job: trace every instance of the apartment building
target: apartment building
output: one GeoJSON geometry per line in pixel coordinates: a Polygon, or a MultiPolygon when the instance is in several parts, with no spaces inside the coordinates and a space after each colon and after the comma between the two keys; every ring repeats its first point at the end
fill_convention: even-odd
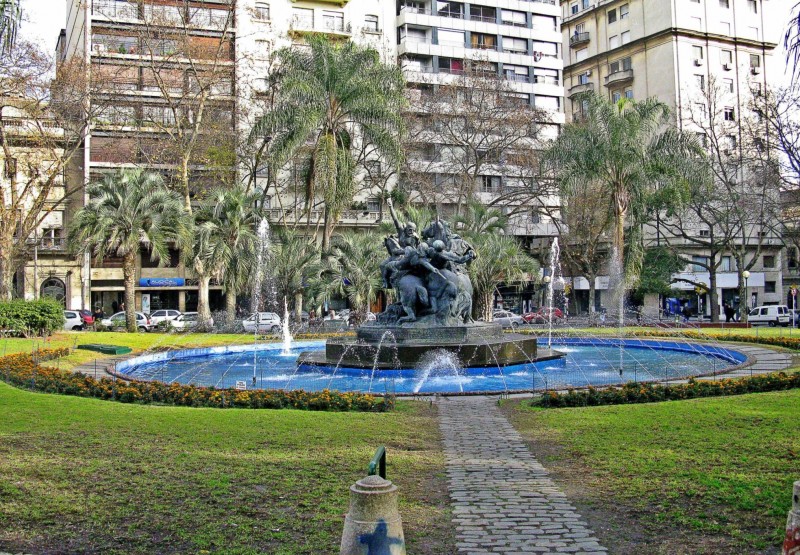
{"type": "MultiPolygon", "coordinates": [[[[232,2],[228,0],[133,2],[126,0],[67,0],[67,24],[59,40],[58,55],[61,60],[81,58],[90,77],[92,121],[84,136],[82,152],[68,175],[73,182],[86,184],[120,168],[143,166],[161,173],[177,189],[183,191],[188,203],[204,187],[236,178],[234,167],[222,172],[210,153],[236,148],[224,140],[235,138],[235,70],[236,32],[232,2]]],[[[197,281],[174,252],[164,267],[157,267],[143,247],[137,269],[136,308],[194,310],[197,302],[197,281]]],[[[122,261],[109,258],[99,262],[87,256],[83,263],[84,306],[102,306],[107,313],[123,300],[122,261]]],[[[222,306],[221,286],[211,283],[211,307],[222,306]]],[[[71,209],[78,209],[87,199],[78,197],[71,209]]]]}
{"type": "MultiPolygon", "coordinates": [[[[701,132],[696,120],[709,110],[707,97],[715,90],[728,125],[750,110],[749,103],[752,96],[780,78],[778,62],[773,56],[788,9],[787,3],[777,0],[561,0],[564,59],[564,81],[567,97],[566,115],[569,120],[581,117],[582,107],[576,98],[579,93],[592,90],[614,101],[624,97],[640,100],[655,96],[673,109],[677,124],[689,132],[701,132]]],[[[753,249],[753,257],[758,257],[748,284],[753,296],[747,303],[772,304],[785,301],[781,273],[781,241],[777,234],[768,230],[752,233],[760,249],[753,249]]],[[[722,253],[717,278],[719,303],[738,303],[738,275],[729,253],[722,253]]],[[[709,315],[708,294],[695,295],[695,286],[686,281],[674,285],[676,296],[685,297],[698,312],[709,315]]],[[[709,285],[709,274],[697,263],[675,277],[709,285]]],[[[698,262],[707,262],[708,253],[690,241],[683,241],[684,255],[698,262]]],[[[660,239],[667,239],[665,226],[646,230],[654,244],[660,239]]],[[[735,151],[741,128],[734,125],[730,134],[730,152],[735,151]]],[[[698,222],[696,232],[699,236],[712,233],[707,227],[698,222]]],[[[651,312],[656,315],[658,308],[652,305],[651,312]]],[[[671,237],[673,244],[682,242],[671,237]]]]}

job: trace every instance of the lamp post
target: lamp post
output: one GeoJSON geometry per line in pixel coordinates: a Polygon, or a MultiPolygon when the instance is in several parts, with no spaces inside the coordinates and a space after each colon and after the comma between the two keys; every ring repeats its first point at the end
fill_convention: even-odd
{"type": "Polygon", "coordinates": [[[548,288],[551,281],[551,276],[545,275],[543,278],[543,289],[541,307],[544,308],[548,298],[548,288]]]}
{"type": "Polygon", "coordinates": [[[744,303],[745,309],[742,316],[742,321],[746,323],[748,321],[749,303],[748,280],[750,276],[750,272],[746,270],[742,273],[742,275],[745,281],[745,293],[743,301],[744,303]]]}

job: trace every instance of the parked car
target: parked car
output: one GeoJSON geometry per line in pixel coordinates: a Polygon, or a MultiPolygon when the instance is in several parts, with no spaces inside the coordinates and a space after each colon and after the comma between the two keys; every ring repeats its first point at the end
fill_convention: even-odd
{"type": "MultiPolygon", "coordinates": [[[[101,324],[109,328],[124,328],[126,325],[125,312],[117,312],[109,318],[102,319],[101,324]]],[[[148,332],[152,329],[153,325],[149,318],[143,312],[136,312],[136,321],[138,330],[144,332],[148,332]]]]}
{"type": "Polygon", "coordinates": [[[85,325],[79,311],[65,310],[63,312],[65,320],[63,328],[65,330],[79,331],[84,329],[85,325]]]}
{"type": "MultiPolygon", "coordinates": [[[[186,331],[196,327],[199,323],[198,312],[187,312],[179,315],[174,319],[169,321],[169,325],[177,331],[186,331]]],[[[209,318],[208,326],[213,328],[214,322],[213,318],[209,318]]]]}
{"type": "MultiPolygon", "coordinates": [[[[529,323],[540,324],[548,322],[551,309],[544,307],[534,311],[523,314],[522,317],[525,323],[529,323]]],[[[552,310],[552,317],[553,321],[562,320],[565,316],[561,308],[554,307],[552,310]]]]}
{"type": "Polygon", "coordinates": [[[170,309],[161,309],[155,311],[150,314],[150,318],[153,325],[155,326],[163,322],[168,322],[174,320],[181,315],[181,311],[170,309]]]}
{"type": "Polygon", "coordinates": [[[250,317],[243,321],[244,331],[247,333],[277,333],[281,330],[282,324],[280,317],[276,313],[270,312],[260,312],[250,316],[250,317]]]}
{"type": "Polygon", "coordinates": [[[761,325],[768,324],[771,328],[779,325],[785,327],[789,325],[791,320],[791,316],[790,309],[784,305],[771,305],[767,306],[759,306],[752,309],[748,314],[748,322],[752,325],[761,325]]]}
{"type": "Polygon", "coordinates": [[[493,312],[493,320],[502,325],[503,328],[508,328],[515,329],[525,323],[522,317],[509,311],[501,311],[503,310],[493,312]]]}
{"type": "Polygon", "coordinates": [[[85,326],[93,326],[95,319],[90,310],[86,309],[79,309],[74,312],[78,312],[85,326]]]}

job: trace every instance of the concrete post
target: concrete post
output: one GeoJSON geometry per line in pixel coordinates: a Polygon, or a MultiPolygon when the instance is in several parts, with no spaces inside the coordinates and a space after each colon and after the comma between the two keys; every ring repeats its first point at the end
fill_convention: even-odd
{"type": "Polygon", "coordinates": [[[792,502],[792,508],[789,513],[787,521],[785,541],[783,547],[782,555],[800,555],[800,480],[794,483],[792,502]]]}
{"type": "Polygon", "coordinates": [[[350,488],[350,508],[346,516],[339,555],[406,555],[402,524],[397,503],[397,486],[375,474],[361,479],[350,488]]]}

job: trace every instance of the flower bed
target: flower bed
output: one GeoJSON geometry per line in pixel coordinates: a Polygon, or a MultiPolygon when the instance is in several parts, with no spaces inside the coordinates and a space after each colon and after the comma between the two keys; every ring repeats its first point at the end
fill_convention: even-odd
{"type": "Polygon", "coordinates": [[[231,389],[218,389],[177,384],[167,384],[159,382],[119,381],[108,378],[97,379],[80,373],[75,373],[40,365],[43,361],[55,359],[70,353],[69,348],[38,350],[31,354],[17,353],[0,358],[0,378],[14,386],[47,393],[56,393],[113,400],[124,402],[157,403],[180,406],[226,408],[290,408],[307,410],[383,412],[393,407],[393,400],[358,393],[340,392],[325,390],[317,392],[270,390],[257,390],[243,391],[231,389]]]}
{"type": "Polygon", "coordinates": [[[683,400],[704,397],[735,395],[750,393],[786,390],[800,387],[800,373],[788,374],[782,372],[744,378],[710,381],[690,379],[687,384],[665,385],[632,382],[619,387],[611,387],[599,389],[593,387],[583,390],[569,390],[565,393],[548,392],[532,402],[531,405],[546,408],[575,407],[624,404],[655,402],[673,400],[683,400]]]}

